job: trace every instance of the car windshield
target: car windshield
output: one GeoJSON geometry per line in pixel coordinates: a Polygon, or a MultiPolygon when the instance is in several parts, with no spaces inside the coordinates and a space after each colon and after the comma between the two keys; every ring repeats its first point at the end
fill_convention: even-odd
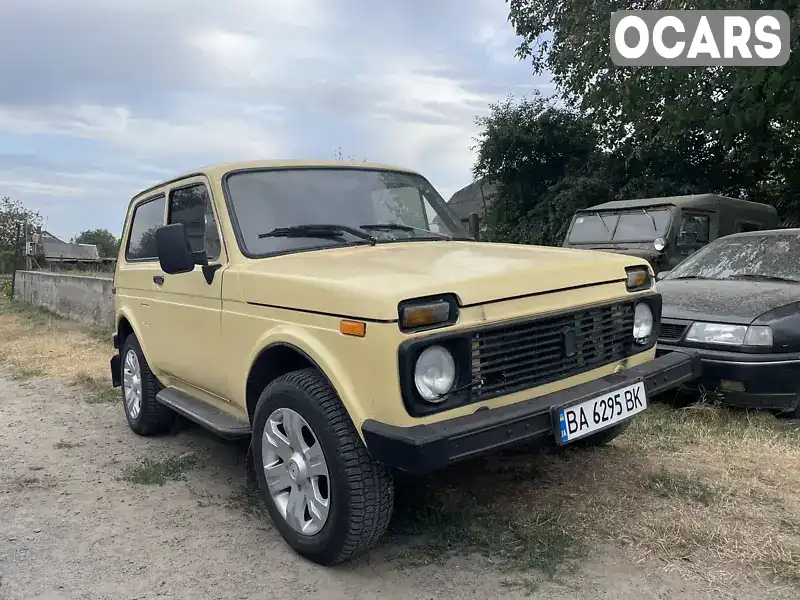
{"type": "Polygon", "coordinates": [[[249,170],[232,173],[226,177],[226,190],[233,219],[244,251],[253,257],[286,252],[338,246],[348,243],[364,243],[363,239],[348,232],[358,230],[380,242],[426,241],[468,237],[468,233],[433,187],[422,176],[410,173],[362,168],[290,168],[249,170]],[[285,228],[294,228],[289,234],[265,235],[285,228]],[[322,231],[320,225],[329,226],[322,231]]]}
{"type": "Polygon", "coordinates": [[[671,219],[672,214],[670,209],[660,208],[644,208],[639,210],[613,213],[608,212],[582,213],[575,218],[568,240],[575,244],[587,243],[632,242],[647,242],[666,235],[671,219]]]}
{"type": "Polygon", "coordinates": [[[744,279],[800,282],[800,235],[796,233],[781,233],[779,234],[750,234],[740,237],[723,237],[691,255],[671,271],[664,279],[744,279]]]}

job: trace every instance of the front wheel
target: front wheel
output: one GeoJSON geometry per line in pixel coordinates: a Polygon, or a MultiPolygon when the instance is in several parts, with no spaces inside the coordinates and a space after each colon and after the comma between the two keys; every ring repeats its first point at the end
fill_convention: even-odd
{"type": "Polygon", "coordinates": [[[281,376],[267,386],[260,396],[253,419],[253,458],[260,494],[277,529],[290,546],[300,554],[319,564],[332,565],[352,559],[372,548],[387,530],[393,507],[394,487],[390,472],[370,457],[348,414],[331,385],[317,370],[309,368],[281,376]]]}

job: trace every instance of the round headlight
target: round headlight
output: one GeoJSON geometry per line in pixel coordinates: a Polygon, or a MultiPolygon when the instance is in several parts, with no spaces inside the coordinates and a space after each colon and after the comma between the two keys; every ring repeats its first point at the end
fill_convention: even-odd
{"type": "Polygon", "coordinates": [[[654,246],[655,250],[659,252],[663,251],[666,247],[666,242],[663,238],[659,237],[654,240],[654,246]]]}
{"type": "Polygon", "coordinates": [[[652,332],[653,326],[653,317],[652,312],[647,303],[641,302],[635,307],[633,330],[633,336],[636,342],[642,344],[646,343],[652,332]]]}
{"type": "Polygon", "coordinates": [[[454,358],[450,352],[441,346],[431,346],[423,351],[418,358],[415,366],[414,379],[417,390],[422,398],[428,402],[437,403],[444,401],[443,395],[451,390],[455,382],[456,371],[454,358]]]}

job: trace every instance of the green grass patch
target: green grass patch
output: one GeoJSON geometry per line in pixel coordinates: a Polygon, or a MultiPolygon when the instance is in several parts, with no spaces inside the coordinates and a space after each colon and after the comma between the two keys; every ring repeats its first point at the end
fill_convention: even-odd
{"type": "Polygon", "coordinates": [[[267,516],[266,508],[256,487],[247,486],[243,486],[242,489],[230,496],[227,503],[228,508],[240,510],[249,516],[262,517],[267,516]]]}
{"type": "Polygon", "coordinates": [[[88,373],[84,372],[79,372],[73,378],[73,383],[84,388],[87,393],[84,399],[90,404],[115,403],[121,399],[121,393],[119,389],[113,387],[107,383],[98,381],[88,373]]]}
{"type": "MultiPolygon", "coordinates": [[[[460,502],[457,507],[431,501],[397,507],[388,532],[388,537],[403,548],[392,558],[398,559],[406,566],[412,567],[427,564],[440,564],[449,558],[476,554],[489,560],[504,572],[530,575],[533,571],[551,578],[570,562],[584,556],[586,550],[579,540],[570,534],[564,526],[559,515],[546,511],[530,514],[517,514],[502,501],[493,506],[481,506],[460,502]]],[[[521,581],[510,581],[509,585],[533,589],[538,580],[528,578],[521,581]]]]}
{"type": "Polygon", "coordinates": [[[79,443],[75,443],[67,441],[62,439],[54,444],[54,449],[73,449],[82,445],[79,443]]]}
{"type": "Polygon", "coordinates": [[[680,498],[697,502],[707,506],[719,500],[727,492],[708,483],[695,474],[668,471],[663,468],[658,471],[649,474],[646,481],[646,487],[667,498],[680,498]]]}
{"type": "Polygon", "coordinates": [[[186,472],[196,466],[197,460],[192,456],[185,456],[173,457],[158,461],[146,458],[137,466],[126,469],[123,473],[122,479],[130,483],[141,485],[163,485],[168,481],[182,480],[186,472]]]}
{"type": "Polygon", "coordinates": [[[15,381],[28,381],[42,376],[44,372],[34,367],[21,367],[23,368],[14,369],[10,375],[10,378],[15,381]]]}

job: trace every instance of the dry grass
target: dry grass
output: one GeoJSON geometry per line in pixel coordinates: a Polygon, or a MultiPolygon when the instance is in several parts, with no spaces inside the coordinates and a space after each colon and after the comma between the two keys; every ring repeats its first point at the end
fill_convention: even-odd
{"type": "Polygon", "coordinates": [[[113,353],[110,341],[110,333],[82,326],[51,313],[0,298],[0,363],[15,377],[21,379],[36,377],[63,379],[87,389],[87,401],[107,401],[111,396],[109,361],[113,353]]]}
{"type": "MultiPolygon", "coordinates": [[[[535,454],[520,452],[464,463],[411,485],[398,484],[398,509],[392,527],[394,538],[406,537],[412,551],[406,557],[434,561],[450,555],[479,552],[496,564],[514,570],[532,569],[555,574],[592,544],[615,544],[634,561],[653,560],[682,575],[701,579],[720,590],[744,579],[762,579],[800,588],[800,428],[773,416],[701,405],[678,409],[655,403],[635,420],[627,432],[607,448],[535,454]]],[[[112,352],[106,332],[94,331],[44,313],[0,300],[0,361],[16,375],[64,378],[86,387],[89,400],[103,398],[102,390],[109,387],[108,361],[112,352]]],[[[143,470],[161,473],[153,464],[143,470]]]]}
{"type": "MultiPolygon", "coordinates": [[[[657,403],[633,422],[629,431],[606,448],[537,454],[509,453],[501,456],[464,463],[424,482],[429,496],[428,505],[439,513],[457,515],[466,509],[478,514],[504,514],[507,524],[487,519],[487,527],[498,532],[529,521],[532,515],[552,514],[553,524],[565,544],[567,540],[617,544],[634,561],[654,560],[686,577],[698,578],[721,590],[743,579],[761,579],[800,587],[800,429],[766,414],[750,414],[703,406],[676,410],[657,403]]],[[[435,535],[432,548],[439,554],[447,554],[435,535]]],[[[451,550],[460,552],[459,541],[452,541],[451,550]]]]}

